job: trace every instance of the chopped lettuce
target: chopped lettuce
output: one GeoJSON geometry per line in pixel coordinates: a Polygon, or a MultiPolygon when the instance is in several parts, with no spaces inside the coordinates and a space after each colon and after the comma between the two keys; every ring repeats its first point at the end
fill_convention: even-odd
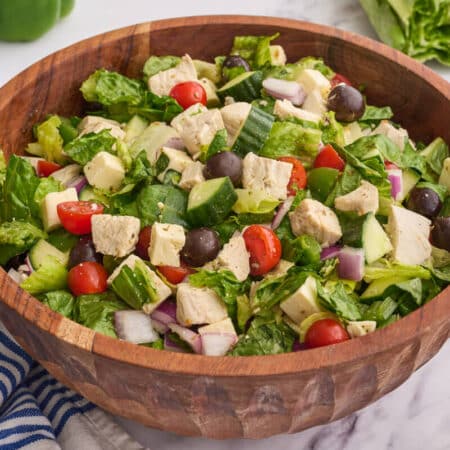
{"type": "Polygon", "coordinates": [[[366,266],[364,270],[364,280],[368,283],[381,278],[394,277],[401,277],[414,278],[429,279],[431,276],[430,271],[421,266],[415,266],[392,263],[386,260],[382,260],[373,265],[366,266]]]}
{"type": "Polygon", "coordinates": [[[59,181],[51,177],[46,178],[40,178],[39,183],[36,189],[34,194],[32,206],[33,210],[33,214],[36,218],[40,215],[41,211],[41,206],[44,199],[47,194],[54,192],[58,192],[64,190],[64,188],[59,181]]]}
{"type": "Polygon", "coordinates": [[[234,36],[233,46],[230,54],[234,55],[238,55],[244,58],[250,65],[252,69],[256,69],[264,67],[271,66],[270,43],[279,36],[279,32],[271,36],[234,36]]]}
{"type": "MultiPolygon", "coordinates": [[[[0,149],[0,189],[3,184],[6,177],[6,162],[4,154],[1,148],[0,149]]],[[[1,200],[1,195],[0,198],[1,200]]]]}
{"type": "Polygon", "coordinates": [[[420,154],[425,160],[427,170],[427,174],[426,178],[431,181],[437,181],[442,171],[444,161],[449,155],[449,149],[447,144],[442,138],[438,137],[431,142],[427,147],[420,152],[420,154]]]}
{"type": "Polygon", "coordinates": [[[222,151],[229,151],[229,146],[228,148],[227,143],[228,135],[226,129],[222,129],[217,132],[214,137],[210,144],[201,149],[201,155],[199,156],[199,160],[204,163],[213,155],[222,151]]]}
{"type": "Polygon", "coordinates": [[[237,307],[237,321],[238,329],[241,331],[245,330],[248,321],[249,321],[253,314],[250,301],[247,295],[243,294],[236,297],[237,307]]]}
{"type": "Polygon", "coordinates": [[[321,245],[311,236],[307,235],[303,235],[291,240],[283,240],[283,258],[298,265],[303,265],[316,266],[320,263],[321,245]]]}
{"type": "Polygon", "coordinates": [[[56,290],[38,296],[38,299],[44,304],[54,311],[58,312],[64,316],[71,319],[72,318],[75,299],[70,292],[63,290],[56,290]]]}
{"type": "Polygon", "coordinates": [[[129,170],[126,175],[125,179],[123,183],[125,185],[132,184],[136,184],[144,181],[149,185],[153,180],[155,175],[155,171],[148,160],[146,152],[143,149],[132,161],[131,166],[129,170]]]}
{"type": "Polygon", "coordinates": [[[242,229],[244,225],[240,220],[239,216],[232,215],[220,223],[211,227],[218,233],[220,242],[222,246],[229,241],[233,234],[237,231],[242,229]]]}
{"type": "Polygon", "coordinates": [[[394,313],[397,309],[397,304],[391,297],[387,297],[383,300],[375,301],[364,311],[362,316],[362,320],[372,320],[377,322],[377,326],[386,322],[394,313]]]}
{"type": "MultiPolygon", "coordinates": [[[[63,151],[64,140],[60,133],[60,127],[62,124],[60,117],[56,115],[51,115],[48,119],[36,126],[36,133],[37,141],[41,154],[45,159],[59,163],[64,163],[67,159],[64,154],[63,151]]],[[[32,148],[29,153],[33,153],[32,148]]]]}
{"type": "Polygon", "coordinates": [[[325,144],[331,143],[332,144],[337,144],[341,146],[345,144],[343,127],[335,118],[335,114],[332,110],[326,114],[325,119],[321,122],[322,136],[322,142],[325,144]]]}
{"type": "Polygon", "coordinates": [[[393,116],[393,111],[389,106],[379,107],[374,106],[370,105],[366,105],[365,110],[363,116],[358,120],[365,125],[369,125],[376,126],[380,123],[381,120],[390,120],[393,116]]]}
{"type": "Polygon", "coordinates": [[[330,288],[324,287],[317,281],[317,289],[319,301],[322,306],[328,310],[333,312],[342,319],[352,321],[356,321],[361,320],[361,308],[356,295],[352,293],[348,293],[343,282],[339,281],[339,282],[330,284],[330,288]]]}
{"type": "Polygon", "coordinates": [[[144,81],[146,81],[151,77],[156,74],[162,71],[167,70],[176,66],[181,62],[181,58],[177,56],[166,55],[168,56],[151,56],[145,63],[143,69],[144,81]]]}
{"type": "Polygon", "coordinates": [[[79,237],[72,234],[63,228],[59,228],[49,233],[47,240],[48,242],[62,252],[67,252],[73,248],[77,242],[79,237]]]}
{"type": "Polygon", "coordinates": [[[291,81],[295,81],[298,77],[301,72],[305,69],[312,69],[316,70],[320,72],[329,79],[332,79],[334,77],[335,73],[330,67],[325,64],[322,58],[310,56],[307,56],[294,63],[287,64],[283,66],[279,66],[273,67],[269,70],[267,76],[273,77],[278,79],[282,79],[291,81]]]}

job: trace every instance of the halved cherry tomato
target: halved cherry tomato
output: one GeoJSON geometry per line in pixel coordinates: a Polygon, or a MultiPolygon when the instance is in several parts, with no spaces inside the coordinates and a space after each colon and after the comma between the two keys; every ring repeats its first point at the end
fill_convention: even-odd
{"type": "Polygon", "coordinates": [[[106,291],[108,274],[104,267],[100,263],[89,261],[88,262],[84,262],[77,265],[70,270],[68,276],[68,286],[72,293],[76,296],[87,294],[94,294],[106,291]]]}
{"type": "Polygon", "coordinates": [[[94,202],[86,201],[71,201],[67,202],[64,202],[57,205],[57,212],[62,225],[69,232],[76,235],[82,235],[91,233],[91,217],[96,214],[102,214],[104,209],[103,205],[94,202]]]}
{"type": "Polygon", "coordinates": [[[334,77],[331,80],[331,87],[333,88],[339,84],[344,83],[350,86],[352,86],[352,83],[344,75],[337,73],[336,73],[334,77]]]}
{"type": "Polygon", "coordinates": [[[326,144],[320,151],[316,157],[313,166],[315,168],[325,167],[332,168],[342,171],[345,166],[345,162],[339,155],[333,147],[329,144],[326,144]]]}
{"type": "Polygon", "coordinates": [[[310,327],[306,333],[305,338],[305,343],[309,349],[310,348],[320,347],[342,342],[350,338],[348,333],[342,325],[336,320],[328,318],[316,321],[310,327]]]}
{"type": "Polygon", "coordinates": [[[166,278],[169,283],[174,284],[179,284],[184,280],[186,276],[195,272],[194,270],[186,266],[182,266],[178,267],[168,266],[158,266],[158,271],[166,278]]]}
{"type": "Polygon", "coordinates": [[[280,161],[286,162],[292,164],[293,166],[290,179],[287,187],[289,195],[295,195],[297,191],[305,188],[307,183],[307,176],[306,171],[302,163],[296,158],[287,156],[288,157],[283,157],[277,159],[280,161]]]}
{"type": "Polygon", "coordinates": [[[38,176],[41,177],[47,177],[49,176],[56,171],[62,168],[62,166],[56,163],[44,160],[39,160],[37,164],[36,171],[38,176]]]}
{"type": "Polygon", "coordinates": [[[151,235],[151,226],[145,226],[140,232],[138,241],[136,245],[135,252],[139,257],[145,260],[149,260],[149,256],[148,251],[150,245],[151,235]]]}
{"type": "Polygon", "coordinates": [[[389,161],[385,161],[384,164],[386,170],[398,170],[399,168],[396,164],[389,161]]]}
{"type": "Polygon", "coordinates": [[[170,91],[169,95],[177,101],[184,110],[195,104],[200,103],[206,106],[207,102],[207,95],[205,90],[201,84],[197,82],[193,81],[186,81],[188,82],[183,82],[176,85],[170,91]]]}
{"type": "Polygon", "coordinates": [[[250,273],[254,276],[264,275],[277,265],[281,258],[282,250],[281,242],[277,236],[272,230],[261,225],[251,225],[244,231],[243,236],[245,242],[246,248],[250,255],[250,273]]]}

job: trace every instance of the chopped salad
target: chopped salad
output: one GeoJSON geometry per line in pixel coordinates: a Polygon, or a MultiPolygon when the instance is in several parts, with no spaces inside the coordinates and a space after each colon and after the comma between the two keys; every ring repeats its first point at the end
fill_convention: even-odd
{"type": "Polygon", "coordinates": [[[439,137],[429,143],[414,142],[404,128],[392,121],[392,108],[367,105],[363,89],[329,67],[319,58],[309,56],[288,64],[283,46],[272,44],[276,36],[236,36],[229,54],[208,62],[185,56],[151,56],[143,66],[142,77],[137,79],[99,68],[80,86],[88,111],[84,117],[63,117],[53,113],[34,126],[34,141],[26,147],[27,156],[11,155],[8,162],[0,155],[0,262],[14,280],[50,308],[83,325],[110,336],[158,349],[218,356],[276,354],[333,344],[367,334],[393,323],[431,300],[450,283],[450,161],[448,145],[439,137]]]}

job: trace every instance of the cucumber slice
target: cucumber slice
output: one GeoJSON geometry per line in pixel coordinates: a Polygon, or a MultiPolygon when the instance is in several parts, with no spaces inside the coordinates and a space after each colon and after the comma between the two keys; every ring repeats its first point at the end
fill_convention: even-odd
{"type": "Polygon", "coordinates": [[[141,135],[148,126],[148,121],[141,117],[135,114],[125,126],[125,136],[124,140],[126,144],[131,145],[135,141],[137,137],[141,135]]]}
{"type": "Polygon", "coordinates": [[[82,201],[91,201],[96,200],[96,196],[91,186],[87,185],[89,186],[86,186],[80,191],[79,196],[79,200],[82,201]]]}
{"type": "Polygon", "coordinates": [[[260,71],[255,71],[253,72],[245,72],[237,76],[229,81],[217,91],[218,96],[223,99],[228,96],[233,98],[236,101],[241,101],[250,102],[261,97],[261,93],[263,78],[263,73],[260,71]]]}
{"type": "Polygon", "coordinates": [[[274,122],[274,117],[258,108],[252,106],[246,120],[240,130],[232,147],[232,151],[242,157],[251,152],[258,154],[265,144],[268,138],[274,122]]]}
{"type": "Polygon", "coordinates": [[[60,263],[66,266],[68,262],[69,257],[68,253],[64,253],[59,250],[55,247],[46,241],[41,239],[30,249],[29,254],[29,258],[32,266],[35,271],[40,268],[44,262],[44,261],[48,256],[52,256],[56,258],[60,263]]]}
{"type": "Polygon", "coordinates": [[[205,181],[198,184],[192,189],[189,195],[186,215],[189,222],[194,226],[211,226],[222,222],[230,212],[237,198],[233,185],[229,177],[223,177],[205,181]]]}
{"type": "Polygon", "coordinates": [[[368,264],[371,264],[392,250],[392,245],[387,235],[382,227],[373,214],[369,214],[363,225],[362,232],[362,241],[365,254],[365,258],[368,264]]]}
{"type": "Polygon", "coordinates": [[[420,175],[418,175],[416,171],[409,169],[407,169],[402,171],[402,192],[398,201],[402,202],[408,195],[412,189],[413,189],[420,179],[420,175]]]}
{"type": "Polygon", "coordinates": [[[406,281],[410,278],[407,277],[394,276],[388,277],[377,279],[371,282],[365,291],[361,294],[360,298],[362,302],[370,303],[376,300],[381,299],[385,291],[389,286],[406,281]]]}

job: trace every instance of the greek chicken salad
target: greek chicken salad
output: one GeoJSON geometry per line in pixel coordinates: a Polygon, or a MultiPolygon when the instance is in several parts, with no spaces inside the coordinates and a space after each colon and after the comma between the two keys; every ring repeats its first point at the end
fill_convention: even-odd
{"type": "Polygon", "coordinates": [[[394,122],[392,108],[368,105],[360,81],[351,79],[351,67],[345,75],[336,73],[318,57],[306,57],[289,64],[283,47],[274,43],[277,36],[236,36],[229,54],[208,62],[185,56],[150,56],[137,80],[103,68],[93,72],[80,87],[87,105],[85,117],[63,117],[53,113],[34,126],[34,139],[25,150],[28,156],[0,156],[0,263],[20,286],[50,308],[83,325],[110,336],[153,348],[217,356],[277,354],[333,344],[367,334],[393,323],[431,300],[450,283],[450,159],[448,145],[439,137],[428,143],[414,142],[406,130],[394,122]]]}

